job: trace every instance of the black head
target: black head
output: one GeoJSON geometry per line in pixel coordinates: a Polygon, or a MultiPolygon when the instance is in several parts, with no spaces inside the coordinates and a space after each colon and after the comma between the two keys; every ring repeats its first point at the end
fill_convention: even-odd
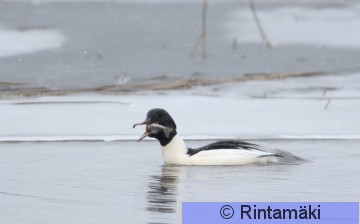
{"type": "Polygon", "coordinates": [[[163,146],[167,145],[177,133],[176,130],[176,125],[174,121],[170,115],[166,110],[159,108],[154,108],[156,109],[151,109],[147,114],[145,121],[137,124],[133,125],[134,129],[136,125],[147,125],[144,135],[140,138],[140,140],[145,137],[149,137],[156,138],[160,143],[163,146]],[[163,130],[163,129],[160,128],[156,130],[147,128],[149,124],[158,124],[165,127],[173,129],[170,133],[170,135],[166,136],[163,130]]]}

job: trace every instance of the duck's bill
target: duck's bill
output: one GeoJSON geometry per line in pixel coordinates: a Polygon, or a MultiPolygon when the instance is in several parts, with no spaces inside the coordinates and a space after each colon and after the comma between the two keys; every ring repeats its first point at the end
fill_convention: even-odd
{"type": "Polygon", "coordinates": [[[138,125],[145,125],[150,124],[150,120],[148,119],[146,119],[146,120],[140,123],[134,124],[133,127],[134,128],[138,125]]]}
{"type": "Polygon", "coordinates": [[[139,142],[140,141],[151,134],[150,132],[145,131],[145,133],[136,141],[139,142]]]}

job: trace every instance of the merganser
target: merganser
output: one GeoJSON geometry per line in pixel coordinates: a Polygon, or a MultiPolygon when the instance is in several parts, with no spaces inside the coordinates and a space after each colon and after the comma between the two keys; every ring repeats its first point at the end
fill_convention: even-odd
{"type": "Polygon", "coordinates": [[[199,148],[188,148],[182,138],[177,134],[176,125],[173,119],[167,111],[159,108],[150,109],[144,122],[132,125],[134,129],[136,125],[146,125],[145,133],[137,140],[140,141],[145,137],[149,137],[157,139],[162,147],[162,153],[165,164],[182,165],[243,165],[257,163],[264,164],[268,163],[291,164],[302,164],[305,160],[290,153],[280,150],[274,149],[270,149],[254,144],[242,141],[235,140],[221,141],[209,144],[199,148]]]}

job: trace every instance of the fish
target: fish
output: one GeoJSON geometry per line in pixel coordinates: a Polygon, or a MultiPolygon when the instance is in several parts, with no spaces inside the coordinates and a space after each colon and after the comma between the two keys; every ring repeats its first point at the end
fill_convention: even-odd
{"type": "Polygon", "coordinates": [[[175,129],[161,125],[159,124],[153,123],[148,125],[147,125],[146,129],[148,132],[157,133],[158,129],[164,130],[163,131],[165,135],[167,139],[168,137],[169,139],[170,133],[175,129]]]}
{"type": "Polygon", "coordinates": [[[140,141],[151,134],[156,134],[160,132],[158,131],[163,131],[165,135],[166,138],[170,138],[169,137],[171,133],[174,129],[172,128],[161,125],[159,124],[154,123],[150,124],[147,124],[145,132],[138,140],[138,142],[140,141]]]}

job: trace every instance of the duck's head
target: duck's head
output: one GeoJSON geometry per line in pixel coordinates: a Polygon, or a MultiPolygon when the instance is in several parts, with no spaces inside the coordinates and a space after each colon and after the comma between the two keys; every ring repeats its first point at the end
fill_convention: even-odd
{"type": "Polygon", "coordinates": [[[166,110],[160,108],[156,108],[149,111],[148,112],[145,121],[133,125],[134,129],[136,125],[146,125],[145,133],[140,137],[139,141],[146,137],[149,137],[156,138],[160,143],[163,146],[167,145],[177,133],[176,130],[176,125],[174,121],[170,115],[166,110]]]}

